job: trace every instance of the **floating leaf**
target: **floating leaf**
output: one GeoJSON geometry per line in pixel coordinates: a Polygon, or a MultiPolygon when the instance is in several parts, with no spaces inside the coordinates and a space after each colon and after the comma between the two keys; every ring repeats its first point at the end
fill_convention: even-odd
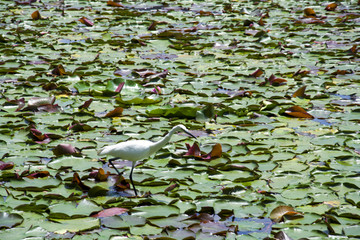
{"type": "Polygon", "coordinates": [[[316,15],[315,11],[311,8],[305,8],[304,11],[305,16],[308,17],[315,17],[316,15]]]}
{"type": "Polygon", "coordinates": [[[94,25],[90,20],[85,17],[81,17],[79,20],[79,21],[87,26],[91,26],[90,27],[94,25]]]}
{"type": "Polygon", "coordinates": [[[55,67],[52,71],[52,74],[58,76],[62,76],[66,74],[66,72],[64,68],[60,63],[59,65],[55,67]]]}
{"type": "Polygon", "coordinates": [[[164,192],[170,192],[176,188],[179,187],[179,184],[175,184],[177,183],[173,184],[165,189],[164,192]]]}
{"type": "Polygon", "coordinates": [[[32,135],[33,135],[36,140],[40,140],[41,141],[49,137],[45,134],[42,134],[39,130],[32,128],[31,127],[30,131],[32,135]]]}
{"type": "Polygon", "coordinates": [[[110,174],[110,173],[108,170],[106,174],[103,168],[100,168],[99,171],[93,172],[89,174],[89,176],[95,178],[95,180],[100,181],[107,181],[107,179],[110,174]]]}
{"type": "Polygon", "coordinates": [[[34,11],[31,15],[31,16],[33,20],[37,20],[41,19],[41,16],[38,10],[36,11],[34,11]]]}
{"type": "Polygon", "coordinates": [[[349,226],[343,228],[343,230],[346,235],[347,236],[351,238],[351,237],[358,238],[359,238],[360,234],[360,227],[357,223],[357,225],[349,226]]]}
{"type": "Polygon", "coordinates": [[[38,0],[32,0],[20,1],[16,0],[15,3],[19,5],[30,5],[38,0]]]}
{"type": "Polygon", "coordinates": [[[351,54],[356,54],[358,51],[359,50],[358,45],[353,45],[347,52],[351,54]]]}
{"type": "Polygon", "coordinates": [[[190,107],[171,107],[159,108],[153,109],[148,112],[149,115],[152,116],[156,117],[157,116],[161,116],[169,118],[175,117],[188,118],[195,118],[198,110],[197,108],[188,106],[190,107]]]}
{"type": "Polygon", "coordinates": [[[278,222],[280,222],[283,218],[284,216],[293,217],[297,217],[302,216],[302,214],[298,212],[295,211],[292,207],[288,206],[279,206],[272,210],[271,214],[270,212],[270,217],[273,221],[278,222]]]}
{"type": "Polygon", "coordinates": [[[127,97],[133,96],[137,96],[141,93],[140,91],[143,87],[136,83],[136,82],[129,80],[125,80],[121,78],[116,78],[107,82],[106,89],[108,91],[111,93],[120,93],[121,91],[121,95],[123,95],[127,97]]]}
{"type": "Polygon", "coordinates": [[[334,201],[326,201],[322,203],[326,205],[329,207],[339,207],[341,205],[340,201],[336,200],[334,201]]]}
{"type": "Polygon", "coordinates": [[[115,90],[115,92],[116,92],[120,93],[123,88],[125,84],[125,82],[122,82],[122,84],[121,82],[115,90]]]}
{"type": "Polygon", "coordinates": [[[3,228],[11,228],[16,226],[20,224],[24,221],[24,219],[21,215],[17,214],[9,213],[11,214],[4,212],[0,212],[0,229],[3,228]]]}
{"type": "Polygon", "coordinates": [[[57,179],[53,178],[32,178],[34,179],[26,178],[22,178],[22,180],[20,181],[12,181],[8,183],[11,187],[20,191],[43,191],[48,190],[52,188],[54,188],[60,185],[61,181],[57,179]]]}
{"type": "Polygon", "coordinates": [[[83,232],[90,230],[100,228],[100,224],[99,219],[87,217],[83,218],[69,219],[53,219],[56,221],[48,221],[42,224],[42,228],[43,228],[51,232],[53,232],[59,234],[62,236],[68,232],[74,232],[72,233],[83,232]]]}
{"type": "Polygon", "coordinates": [[[117,215],[120,215],[125,213],[129,210],[125,208],[113,207],[114,208],[105,209],[97,213],[92,215],[91,217],[109,217],[117,215]]]}
{"type": "Polygon", "coordinates": [[[251,97],[252,96],[252,92],[251,91],[241,90],[234,90],[236,91],[231,90],[221,89],[216,89],[218,90],[213,93],[217,95],[221,95],[225,94],[229,96],[231,98],[251,97]]]}
{"type": "Polygon", "coordinates": [[[293,76],[305,76],[309,74],[310,72],[311,71],[303,70],[300,69],[296,72],[295,72],[293,76]]]}
{"type": "Polygon", "coordinates": [[[218,158],[222,156],[222,147],[220,143],[216,143],[213,147],[210,153],[207,154],[201,157],[204,159],[213,159],[218,158]]]}
{"type": "Polygon", "coordinates": [[[77,82],[74,86],[74,87],[78,92],[82,94],[89,93],[90,91],[91,84],[88,82],[84,81],[81,81],[77,82]]]}
{"type": "Polygon", "coordinates": [[[50,142],[51,141],[50,137],[46,134],[42,134],[39,130],[32,128],[30,130],[30,134],[36,143],[41,144],[45,144],[50,142]]]}
{"type": "Polygon", "coordinates": [[[109,6],[118,7],[124,7],[121,3],[115,2],[110,0],[108,1],[107,2],[108,7],[109,6]]]}
{"type": "Polygon", "coordinates": [[[114,117],[118,117],[122,116],[123,109],[122,107],[118,107],[113,110],[109,112],[104,116],[106,117],[112,118],[114,117]]]}
{"type": "Polygon", "coordinates": [[[156,30],[156,25],[159,23],[157,21],[153,21],[148,28],[149,32],[150,31],[156,30]]]}
{"type": "Polygon", "coordinates": [[[0,170],[8,170],[13,168],[14,167],[14,163],[12,162],[0,162],[0,170]]]}
{"type": "Polygon", "coordinates": [[[194,220],[194,219],[198,220],[202,223],[206,223],[214,221],[214,217],[211,215],[207,213],[196,213],[192,215],[189,219],[194,220]]]}
{"type": "Polygon", "coordinates": [[[183,156],[189,156],[203,159],[204,160],[209,160],[221,157],[222,153],[222,148],[221,144],[218,143],[214,145],[212,149],[208,154],[202,155],[199,147],[197,143],[194,143],[191,147],[190,145],[186,143],[186,148],[187,146],[188,152],[183,156]]]}
{"type": "Polygon", "coordinates": [[[53,105],[53,102],[54,104],[56,98],[53,96],[49,97],[34,97],[30,99],[29,99],[27,107],[30,108],[36,108],[47,105],[53,105]]]}
{"type": "Polygon", "coordinates": [[[201,152],[199,147],[197,143],[194,143],[191,147],[190,145],[186,143],[186,148],[187,146],[188,152],[184,155],[186,156],[199,157],[200,159],[201,155],[201,152]]]}
{"type": "Polygon", "coordinates": [[[330,11],[335,11],[335,9],[336,9],[338,5],[335,3],[332,3],[328,4],[325,8],[325,10],[330,11]]]}
{"type": "Polygon", "coordinates": [[[130,189],[130,185],[129,181],[128,181],[122,176],[117,175],[117,178],[115,186],[116,186],[117,190],[122,191],[126,191],[124,190],[130,189]]]}
{"type": "Polygon", "coordinates": [[[58,144],[53,150],[54,155],[58,156],[67,155],[79,155],[80,151],[71,145],[69,144],[58,144]]]}
{"type": "Polygon", "coordinates": [[[260,76],[264,73],[262,69],[257,69],[256,71],[251,74],[251,76],[255,77],[256,78],[260,76]]]}
{"type": "MultiPolygon", "coordinates": [[[[161,72],[157,72],[152,70],[146,69],[137,69],[136,72],[139,76],[144,78],[148,80],[150,80],[158,78],[165,78],[168,74],[169,73],[167,69],[161,72]]],[[[157,58],[156,56],[154,57],[149,57],[149,56],[145,58],[157,58]]]]}
{"type": "Polygon", "coordinates": [[[176,207],[172,206],[162,205],[161,207],[154,205],[156,206],[144,206],[136,207],[132,209],[132,215],[146,218],[151,218],[168,217],[170,216],[179,214],[179,209],[176,207]]]}
{"type": "Polygon", "coordinates": [[[79,105],[79,109],[87,109],[93,101],[92,97],[91,99],[90,99],[86,101],[85,102],[85,103],[80,106],[79,105]]]}
{"type": "Polygon", "coordinates": [[[119,229],[127,229],[132,226],[144,226],[146,222],[146,218],[139,216],[127,215],[121,216],[113,215],[115,216],[106,217],[102,219],[101,220],[102,225],[106,226],[104,227],[119,229]]]}
{"type": "Polygon", "coordinates": [[[88,196],[92,198],[92,197],[96,198],[94,197],[103,197],[108,195],[109,191],[109,189],[100,185],[96,185],[92,187],[88,190],[88,196]]]}
{"type": "Polygon", "coordinates": [[[286,84],[287,80],[281,78],[277,78],[273,75],[272,75],[266,80],[271,84],[269,85],[276,86],[280,86],[286,84]]]}
{"type": "Polygon", "coordinates": [[[295,22],[296,23],[312,24],[325,24],[325,21],[321,20],[317,18],[313,17],[310,16],[309,18],[301,19],[295,22]]]}
{"type": "Polygon", "coordinates": [[[44,178],[50,176],[50,173],[47,171],[38,171],[40,172],[36,172],[28,175],[26,177],[31,179],[38,178],[44,178]]]}
{"type": "Polygon", "coordinates": [[[30,99],[29,98],[28,104],[26,107],[21,110],[23,111],[27,111],[31,110],[31,111],[50,112],[55,112],[59,111],[60,107],[56,104],[54,106],[55,97],[53,96],[49,97],[34,97],[30,99]]]}
{"type": "Polygon", "coordinates": [[[15,110],[18,111],[25,106],[25,98],[23,98],[11,100],[8,98],[6,98],[7,102],[7,103],[12,104],[18,105],[18,108],[15,110]]]}
{"type": "Polygon", "coordinates": [[[297,97],[304,98],[305,96],[305,94],[306,86],[303,86],[301,87],[297,90],[296,90],[292,96],[292,97],[296,98],[297,97]]]}
{"type": "Polygon", "coordinates": [[[313,119],[314,117],[308,113],[302,108],[298,106],[294,106],[289,108],[284,112],[288,115],[299,118],[308,118],[313,119]]]}
{"type": "Polygon", "coordinates": [[[75,132],[89,131],[93,130],[93,127],[92,127],[88,125],[83,123],[76,122],[68,128],[70,129],[68,130],[71,130],[75,132]]]}
{"type": "Polygon", "coordinates": [[[213,104],[206,104],[206,106],[202,109],[198,111],[197,110],[196,116],[196,120],[199,121],[209,121],[215,118],[215,110],[213,104]]]}
{"type": "Polygon", "coordinates": [[[76,171],[73,175],[72,182],[71,184],[79,188],[81,189],[79,190],[87,191],[91,188],[89,187],[83,183],[79,176],[79,175],[76,171]]]}
{"type": "Polygon", "coordinates": [[[68,202],[56,203],[52,205],[49,206],[49,217],[53,219],[66,219],[84,217],[90,216],[93,212],[101,211],[101,207],[97,206],[95,203],[90,200],[86,199],[81,199],[78,203],[72,202],[68,202]]]}
{"type": "Polygon", "coordinates": [[[279,232],[278,232],[275,234],[274,235],[275,239],[278,240],[294,240],[288,236],[285,232],[281,231],[279,232]]]}

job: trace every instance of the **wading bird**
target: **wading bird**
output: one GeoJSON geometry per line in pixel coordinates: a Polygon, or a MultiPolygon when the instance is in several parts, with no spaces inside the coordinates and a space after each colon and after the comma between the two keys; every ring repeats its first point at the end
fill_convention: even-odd
{"type": "Polygon", "coordinates": [[[110,159],[109,158],[109,162],[119,175],[121,175],[120,173],[114,165],[112,161],[119,159],[132,161],[132,165],[129,177],[134,190],[136,197],[137,193],[132,177],[133,170],[137,161],[147,158],[156,152],[167,144],[170,140],[172,136],[175,132],[182,131],[191,136],[197,138],[189,132],[187,128],[183,125],[177,125],[170,130],[163,138],[156,142],[145,140],[131,140],[123,142],[113,145],[104,147],[97,152],[99,156],[105,155],[109,155],[115,157],[110,159]]]}

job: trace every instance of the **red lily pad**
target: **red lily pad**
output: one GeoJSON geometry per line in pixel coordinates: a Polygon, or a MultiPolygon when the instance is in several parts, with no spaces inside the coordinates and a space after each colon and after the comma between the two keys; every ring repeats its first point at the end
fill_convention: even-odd
{"type": "Polygon", "coordinates": [[[279,206],[272,210],[271,214],[270,212],[270,217],[273,221],[278,222],[282,221],[284,217],[285,216],[297,218],[295,217],[301,217],[303,216],[302,213],[296,212],[293,207],[289,206],[279,206]]]}
{"type": "Polygon", "coordinates": [[[70,144],[58,144],[53,150],[54,155],[58,156],[67,155],[77,155],[81,152],[70,144]]]}
{"type": "Polygon", "coordinates": [[[94,23],[90,21],[90,20],[85,17],[81,17],[79,20],[79,21],[87,26],[91,26],[90,27],[94,25],[94,23]]]}
{"type": "Polygon", "coordinates": [[[118,107],[113,110],[109,112],[104,116],[106,117],[112,118],[114,117],[118,117],[122,116],[123,109],[122,107],[118,107]]]}
{"type": "Polygon", "coordinates": [[[334,3],[332,3],[328,4],[325,8],[325,10],[330,11],[335,11],[336,7],[337,9],[338,4],[334,3]]]}
{"type": "Polygon", "coordinates": [[[71,184],[79,188],[83,191],[87,191],[91,188],[90,187],[84,184],[80,178],[78,173],[75,172],[73,175],[72,183],[71,184]]]}
{"type": "Polygon", "coordinates": [[[121,4],[122,3],[116,2],[109,0],[107,3],[108,6],[117,7],[125,7],[121,4]]]}
{"type": "Polygon", "coordinates": [[[264,73],[262,69],[257,69],[256,71],[251,74],[251,76],[256,78],[260,76],[264,73]]]}
{"type": "Polygon", "coordinates": [[[41,19],[41,16],[38,10],[36,11],[35,11],[31,14],[31,18],[34,20],[38,20],[41,19]]]}
{"type": "Polygon", "coordinates": [[[91,99],[90,99],[86,101],[85,102],[85,103],[80,106],[79,105],[79,109],[87,109],[93,101],[92,97],[91,99]]]}
{"type": "Polygon", "coordinates": [[[207,154],[201,154],[200,148],[199,147],[197,143],[194,143],[191,147],[190,145],[186,143],[186,148],[187,146],[188,152],[184,155],[202,159],[205,160],[211,160],[215,158],[221,157],[222,153],[222,148],[221,144],[218,143],[214,145],[211,151],[207,154]]]}
{"type": "Polygon", "coordinates": [[[127,212],[128,210],[129,212],[129,209],[116,207],[112,207],[114,208],[105,209],[91,216],[92,217],[109,217],[117,215],[120,215],[127,212]]]}
{"type": "Polygon", "coordinates": [[[296,90],[292,96],[292,97],[296,98],[297,97],[303,98],[307,95],[305,95],[306,86],[303,86],[301,87],[297,90],[296,90]]]}
{"type": "Polygon", "coordinates": [[[280,78],[278,78],[273,75],[271,75],[268,79],[267,81],[271,84],[270,85],[274,86],[278,86],[285,85],[287,81],[287,80],[280,78]]]}
{"type": "Polygon", "coordinates": [[[107,181],[107,179],[110,174],[110,173],[108,170],[106,174],[105,171],[103,168],[101,168],[97,171],[92,172],[88,175],[91,177],[95,178],[95,180],[100,181],[107,181]]]}
{"type": "Polygon", "coordinates": [[[312,119],[314,118],[311,114],[307,113],[304,109],[298,106],[294,106],[289,108],[285,111],[285,114],[289,115],[293,117],[302,118],[308,118],[312,119]]]}
{"type": "Polygon", "coordinates": [[[0,162],[0,170],[8,170],[13,168],[14,167],[14,163],[12,162],[0,162]]]}
{"type": "Polygon", "coordinates": [[[203,159],[207,159],[207,160],[221,157],[222,155],[222,145],[219,143],[218,143],[214,145],[210,153],[207,154],[202,156],[203,159]]]}
{"type": "Polygon", "coordinates": [[[184,155],[187,156],[197,157],[200,158],[201,156],[201,152],[199,146],[195,142],[191,147],[190,145],[186,143],[186,148],[187,146],[188,152],[184,155]]]}
{"type": "Polygon", "coordinates": [[[36,172],[31,174],[25,177],[32,179],[37,178],[42,178],[50,176],[50,173],[47,171],[38,171],[40,172],[36,172]]]}
{"type": "Polygon", "coordinates": [[[66,72],[64,68],[60,63],[59,65],[55,67],[52,71],[52,74],[58,76],[62,76],[66,74],[66,72]]]}

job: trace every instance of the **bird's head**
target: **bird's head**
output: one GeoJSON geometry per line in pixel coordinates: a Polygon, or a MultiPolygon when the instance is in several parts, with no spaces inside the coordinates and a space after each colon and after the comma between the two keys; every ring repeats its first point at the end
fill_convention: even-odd
{"type": "Polygon", "coordinates": [[[172,129],[176,132],[177,131],[182,131],[194,138],[196,138],[194,135],[189,132],[189,130],[183,125],[181,124],[176,126],[172,129]]]}

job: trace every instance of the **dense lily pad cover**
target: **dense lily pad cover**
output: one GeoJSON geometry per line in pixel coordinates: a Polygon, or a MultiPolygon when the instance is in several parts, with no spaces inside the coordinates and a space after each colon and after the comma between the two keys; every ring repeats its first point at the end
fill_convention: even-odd
{"type": "Polygon", "coordinates": [[[360,237],[360,178],[359,174],[360,134],[360,63],[359,52],[360,32],[360,2],[356,0],[335,2],[282,0],[234,1],[115,1],[71,0],[67,1],[3,0],[0,5],[0,107],[0,235],[2,239],[103,239],[127,237],[157,239],[351,239],[360,237]],[[118,176],[105,159],[97,157],[97,150],[104,146],[131,139],[148,139],[156,141],[173,126],[182,123],[198,138],[192,139],[183,134],[174,135],[170,144],[145,161],[139,162],[134,171],[134,180],[141,196],[135,197],[128,180],[131,163],[120,160],[114,163],[123,176],[118,176]]]}

